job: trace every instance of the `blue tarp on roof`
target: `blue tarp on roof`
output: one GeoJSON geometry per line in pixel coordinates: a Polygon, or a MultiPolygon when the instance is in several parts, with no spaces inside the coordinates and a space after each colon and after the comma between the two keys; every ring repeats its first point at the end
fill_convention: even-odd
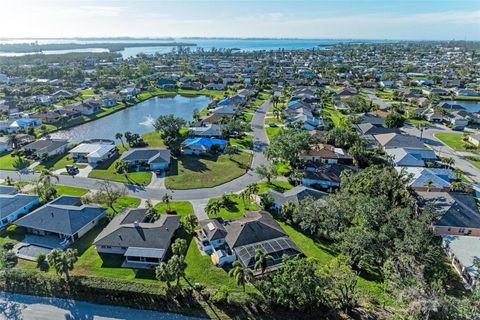
{"type": "Polygon", "coordinates": [[[226,145],[227,141],[222,139],[206,138],[192,138],[185,140],[183,144],[186,146],[205,146],[209,148],[210,148],[214,145],[226,145]]]}

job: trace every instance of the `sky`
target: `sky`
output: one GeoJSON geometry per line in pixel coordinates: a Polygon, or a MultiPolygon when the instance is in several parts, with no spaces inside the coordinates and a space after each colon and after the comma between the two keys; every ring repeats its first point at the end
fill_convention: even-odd
{"type": "Polygon", "coordinates": [[[480,40],[480,0],[278,0],[219,0],[215,1],[203,0],[178,0],[174,1],[152,0],[0,0],[0,37],[57,37],[94,37],[117,36],[146,37],[257,37],[286,38],[343,39],[465,40],[480,40]]]}

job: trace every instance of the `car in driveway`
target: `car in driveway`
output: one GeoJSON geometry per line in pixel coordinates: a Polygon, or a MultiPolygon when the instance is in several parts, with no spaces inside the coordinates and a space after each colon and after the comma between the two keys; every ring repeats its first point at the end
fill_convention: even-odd
{"type": "Polygon", "coordinates": [[[70,165],[67,165],[66,168],[66,170],[68,174],[73,176],[74,175],[78,174],[79,172],[79,171],[78,167],[70,165]]]}

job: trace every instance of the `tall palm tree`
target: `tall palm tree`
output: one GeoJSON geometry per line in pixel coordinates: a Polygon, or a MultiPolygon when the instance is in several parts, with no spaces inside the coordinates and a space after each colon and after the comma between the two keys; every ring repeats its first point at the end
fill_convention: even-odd
{"type": "Polygon", "coordinates": [[[263,250],[259,249],[256,249],[254,270],[260,270],[263,275],[268,265],[269,260],[270,261],[274,262],[274,258],[270,255],[266,254],[263,250]]]}
{"type": "Polygon", "coordinates": [[[19,140],[15,134],[14,134],[7,136],[7,143],[12,149],[16,149],[17,148],[19,144],[19,140]]]}
{"type": "Polygon", "coordinates": [[[128,170],[129,166],[127,162],[122,160],[121,160],[115,163],[115,169],[118,174],[123,174],[127,179],[128,177],[128,170]]]}
{"type": "Polygon", "coordinates": [[[121,143],[123,147],[125,147],[123,139],[123,134],[119,132],[115,134],[115,139],[120,140],[121,143]]]}
{"type": "Polygon", "coordinates": [[[158,213],[155,207],[152,203],[150,199],[147,199],[145,204],[146,210],[146,217],[150,220],[154,219],[157,215],[158,213]]]}
{"type": "Polygon", "coordinates": [[[165,203],[169,211],[171,209],[170,205],[171,199],[172,201],[172,196],[166,193],[165,193],[163,197],[162,198],[162,202],[165,203]]]}
{"type": "Polygon", "coordinates": [[[296,211],[297,207],[297,206],[294,202],[289,200],[282,205],[281,210],[281,214],[284,219],[288,221],[291,221],[294,213],[296,211]]]}
{"type": "Polygon", "coordinates": [[[431,188],[433,185],[433,181],[429,179],[429,180],[425,182],[425,186],[427,187],[427,192],[430,192],[431,188]]]}
{"type": "Polygon", "coordinates": [[[67,281],[71,280],[69,272],[73,270],[75,262],[78,260],[78,253],[76,249],[70,248],[64,251],[59,249],[55,249],[50,252],[48,256],[48,261],[50,266],[54,268],[57,274],[61,275],[65,275],[67,281]]]}
{"type": "Polygon", "coordinates": [[[219,212],[221,208],[221,204],[219,200],[213,199],[215,200],[210,201],[205,208],[206,213],[209,215],[217,215],[219,212]]]}
{"type": "Polygon", "coordinates": [[[58,183],[59,181],[59,180],[58,176],[54,175],[51,171],[47,169],[43,169],[38,180],[44,184],[50,184],[52,183],[52,179],[55,179],[58,183]]]}
{"type": "Polygon", "coordinates": [[[229,276],[234,277],[237,284],[237,285],[241,285],[243,288],[244,293],[246,284],[250,282],[253,278],[253,271],[248,268],[244,268],[240,262],[236,261],[232,264],[233,268],[229,271],[229,276]]]}

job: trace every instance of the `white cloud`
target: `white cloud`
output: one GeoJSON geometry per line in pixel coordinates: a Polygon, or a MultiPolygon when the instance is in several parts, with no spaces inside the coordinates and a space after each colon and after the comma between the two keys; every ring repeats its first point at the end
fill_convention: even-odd
{"type": "Polygon", "coordinates": [[[116,17],[120,15],[126,9],[125,7],[109,6],[80,6],[78,10],[78,13],[87,15],[91,16],[112,17],[116,17]]]}

